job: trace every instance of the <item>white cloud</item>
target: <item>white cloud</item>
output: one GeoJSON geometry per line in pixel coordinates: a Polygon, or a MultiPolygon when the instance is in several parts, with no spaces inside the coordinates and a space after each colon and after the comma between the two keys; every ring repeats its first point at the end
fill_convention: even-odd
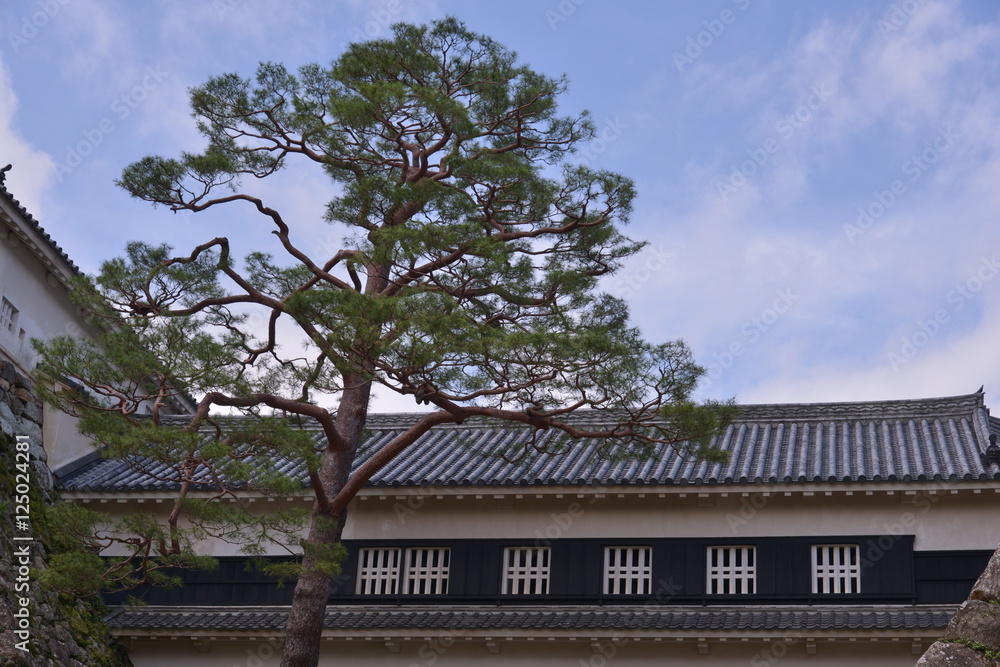
{"type": "MultiPolygon", "coordinates": [[[[1000,393],[1000,355],[993,354],[997,328],[1000,324],[1000,308],[993,307],[979,325],[966,335],[946,339],[948,334],[947,325],[927,346],[906,348],[907,357],[902,354],[902,340],[896,339],[875,364],[846,368],[840,363],[830,363],[795,369],[788,369],[751,388],[740,397],[743,402],[763,403],[791,401],[795,402],[874,400],[932,397],[971,393],[984,384],[989,398],[993,402],[1000,393]]],[[[918,344],[924,340],[918,336],[918,344]]]]}
{"type": "Polygon", "coordinates": [[[73,56],[59,60],[63,75],[68,81],[77,80],[103,83],[99,92],[106,93],[134,83],[135,72],[142,69],[138,61],[135,37],[137,30],[128,20],[128,14],[118,3],[105,0],[75,0],[66,4],[52,24],[53,33],[57,36],[63,53],[68,52],[73,56]]]}
{"type": "Polygon", "coordinates": [[[705,365],[719,364],[732,342],[744,344],[745,349],[708,389],[716,397],[727,387],[742,387],[741,401],[859,400],[969,392],[984,383],[1000,392],[1000,355],[992,354],[989,331],[995,331],[1000,309],[987,296],[1000,288],[991,283],[967,307],[962,325],[945,297],[998,248],[995,231],[1000,198],[1000,91],[993,67],[1000,43],[997,24],[975,25],[967,21],[958,2],[929,2],[884,37],[878,30],[878,15],[866,21],[821,22],[769,63],[750,63],[745,56],[726,67],[704,65],[686,84],[693,103],[731,105],[751,119],[740,140],[729,138],[719,154],[688,165],[686,172],[700,183],[730,178],[729,163],[746,160],[745,148],[758,146],[774,132],[775,123],[815,84],[835,91],[821,109],[735,191],[721,197],[715,188],[700,190],[691,210],[664,225],[660,245],[678,252],[677,271],[658,288],[633,300],[635,311],[653,337],[685,335],[705,365]],[[923,318],[943,307],[956,320],[910,359],[893,367],[888,357],[923,318]],[[749,346],[743,327],[766,310],[778,289],[788,285],[801,297],[792,309],[749,346]],[[896,179],[906,187],[852,243],[843,230],[896,179]],[[844,178],[847,198],[830,196],[827,180],[844,178]],[[940,137],[948,126],[956,136],[944,145],[940,137]],[[913,157],[926,160],[915,170],[913,157]]]}
{"type": "Polygon", "coordinates": [[[8,189],[35,218],[44,219],[45,208],[43,204],[46,193],[53,183],[55,174],[55,163],[49,155],[34,148],[18,131],[16,121],[18,106],[18,100],[13,88],[10,72],[0,59],[0,168],[11,163],[14,168],[6,174],[5,184],[8,189]]]}

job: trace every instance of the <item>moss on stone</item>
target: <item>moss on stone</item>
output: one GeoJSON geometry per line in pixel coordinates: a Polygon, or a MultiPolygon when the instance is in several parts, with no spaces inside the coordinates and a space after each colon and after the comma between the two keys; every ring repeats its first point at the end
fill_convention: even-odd
{"type": "Polygon", "coordinates": [[[961,638],[941,640],[950,643],[955,643],[963,645],[970,649],[982,654],[986,657],[995,660],[1000,660],[1000,651],[994,649],[984,643],[968,639],[961,638]]]}
{"type": "MultiPolygon", "coordinates": [[[[0,657],[0,667],[34,667],[44,665],[66,665],[86,667],[127,667],[131,664],[124,650],[115,640],[104,621],[109,609],[96,597],[77,597],[62,595],[43,586],[38,575],[45,572],[51,556],[66,548],[61,537],[46,520],[46,509],[59,500],[55,489],[44,488],[42,475],[33,475],[29,494],[33,532],[36,539],[32,544],[33,563],[29,595],[32,601],[32,633],[28,654],[21,651],[5,652],[0,657]]],[[[18,432],[22,424],[6,424],[0,431],[0,493],[4,510],[0,515],[0,553],[8,558],[15,552],[13,538],[15,534],[11,503],[15,486],[16,470],[14,448],[15,439],[4,433],[18,432]]],[[[0,603],[11,609],[16,608],[14,583],[6,572],[0,572],[0,603]]],[[[32,461],[32,468],[45,463],[32,461]]]]}

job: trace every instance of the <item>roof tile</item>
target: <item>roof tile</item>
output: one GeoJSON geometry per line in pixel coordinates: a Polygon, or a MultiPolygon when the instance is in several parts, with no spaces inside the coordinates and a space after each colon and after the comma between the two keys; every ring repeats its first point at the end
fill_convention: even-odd
{"type": "MultiPolygon", "coordinates": [[[[954,606],[868,608],[816,607],[805,609],[786,609],[678,607],[653,609],[642,607],[617,609],[597,608],[568,608],[557,610],[523,609],[517,610],[445,609],[328,608],[324,620],[324,628],[353,630],[477,628],[482,629],[570,629],[585,630],[608,629],[719,630],[763,631],[774,630],[832,630],[909,629],[940,630],[946,627],[954,611],[954,606]]],[[[109,616],[109,625],[118,630],[281,630],[287,618],[287,607],[269,611],[247,609],[235,611],[204,607],[184,611],[154,607],[118,609],[109,616]]]]}
{"type": "MultiPolygon", "coordinates": [[[[611,460],[601,455],[599,441],[559,441],[550,431],[539,435],[557,453],[540,454],[530,447],[530,431],[471,418],[462,425],[443,425],[431,431],[374,475],[368,485],[376,487],[418,486],[605,485],[771,483],[1000,479],[1000,465],[983,465],[980,455],[987,445],[982,435],[1000,431],[1000,421],[988,417],[981,392],[957,397],[900,401],[742,406],[742,415],[713,442],[731,454],[727,464],[685,459],[670,447],[646,461],[611,460]],[[527,454],[517,461],[504,459],[502,451],[525,447],[527,454]]],[[[142,461],[148,472],[140,472],[124,461],[106,460],[81,468],[61,480],[62,489],[78,491],[133,491],[171,488],[172,484],[153,477],[170,477],[169,466],[142,461]]],[[[356,467],[420,417],[416,415],[371,415],[368,437],[360,449],[356,467]]],[[[286,460],[278,467],[305,480],[302,464],[286,460]]],[[[577,417],[583,422],[596,417],[586,411],[577,417]]]]}

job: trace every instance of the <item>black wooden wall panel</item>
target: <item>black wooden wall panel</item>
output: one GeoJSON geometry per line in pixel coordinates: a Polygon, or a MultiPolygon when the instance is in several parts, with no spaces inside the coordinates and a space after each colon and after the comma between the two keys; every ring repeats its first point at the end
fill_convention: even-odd
{"type": "Polygon", "coordinates": [[[676,551],[680,553],[679,563],[680,567],[678,571],[683,578],[683,593],[679,597],[694,595],[704,595],[706,591],[706,544],[697,540],[684,540],[671,543],[676,551]]]}
{"type": "Polygon", "coordinates": [[[501,588],[502,550],[496,541],[484,540],[478,543],[479,560],[482,564],[483,570],[478,574],[479,590],[483,596],[495,597],[499,595],[501,588]]]}
{"type": "Polygon", "coordinates": [[[766,540],[756,543],[755,565],[757,574],[756,579],[756,590],[758,595],[774,595],[780,588],[787,588],[777,581],[778,573],[776,560],[787,549],[787,545],[775,540],[766,540]]]}
{"type": "Polygon", "coordinates": [[[470,581],[470,577],[483,566],[477,561],[473,560],[473,556],[470,552],[471,545],[467,542],[457,542],[451,544],[450,567],[448,587],[450,595],[465,595],[470,590],[475,590],[474,581],[470,581]]]}
{"type": "Polygon", "coordinates": [[[549,590],[551,595],[558,596],[568,595],[577,588],[577,583],[586,577],[582,565],[575,552],[573,541],[567,540],[555,540],[551,544],[549,590]]]}
{"type": "Polygon", "coordinates": [[[331,586],[331,593],[339,597],[349,597],[355,595],[359,561],[358,559],[359,545],[352,543],[346,543],[345,546],[347,552],[347,556],[342,566],[341,573],[335,579],[331,586]]]}
{"type": "Polygon", "coordinates": [[[918,552],[914,553],[914,573],[917,601],[922,604],[944,604],[961,602],[967,598],[975,582],[983,571],[993,552],[988,550],[958,552],[952,551],[918,552]]]}
{"type": "MultiPolygon", "coordinates": [[[[346,604],[488,603],[587,604],[728,604],[907,603],[934,604],[962,602],[992,553],[987,550],[913,552],[913,536],[876,536],[773,537],[731,540],[703,538],[614,539],[568,539],[552,541],[550,596],[500,596],[500,584],[504,546],[536,546],[532,541],[500,540],[352,541],[346,542],[347,558],[331,589],[331,601],[346,604]],[[355,595],[359,548],[378,546],[451,546],[450,594],[431,598],[414,596],[359,596],[355,595]],[[811,545],[859,543],[862,561],[862,593],[855,595],[811,595],[811,545]],[[706,593],[706,555],[709,545],[756,546],[757,596],[711,596],[706,593]],[[602,594],[605,546],[651,546],[653,554],[650,595],[639,596],[606,596],[602,594]]],[[[289,605],[295,582],[277,588],[274,580],[254,570],[246,571],[246,558],[219,558],[220,568],[214,572],[179,572],[187,584],[181,588],[168,590],[148,588],[105,597],[110,604],[122,604],[130,593],[152,604],[195,605],[289,605]]]]}

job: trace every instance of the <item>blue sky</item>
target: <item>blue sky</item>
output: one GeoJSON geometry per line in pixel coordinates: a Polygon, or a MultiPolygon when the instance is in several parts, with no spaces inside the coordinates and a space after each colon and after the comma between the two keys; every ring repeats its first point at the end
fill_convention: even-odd
{"type": "MultiPolygon", "coordinates": [[[[269,242],[268,227],[248,213],[179,216],[131,199],[112,184],[125,165],[147,154],[174,155],[203,146],[188,110],[186,90],[224,72],[252,73],[259,61],[280,61],[291,67],[335,59],[350,41],[387,36],[394,21],[425,22],[450,14],[517,51],[523,61],[550,75],[567,74],[572,89],[562,102],[564,112],[592,111],[600,136],[575,159],[632,176],[640,192],[628,233],[650,245],[604,287],[631,302],[634,320],[653,341],[684,338],[710,373],[699,395],[753,403],[883,399],[962,394],[986,385],[988,402],[1000,392],[1000,2],[984,0],[851,1],[723,0],[660,3],[560,0],[473,3],[448,0],[204,1],[14,0],[0,5],[0,165],[14,163],[7,185],[82,268],[90,273],[132,239],[166,241],[183,250],[220,234],[232,236],[244,251],[269,242]]],[[[321,175],[293,165],[277,181],[259,186],[317,249],[334,246],[340,237],[321,220],[324,202],[334,191],[321,175]]],[[[376,406],[385,410],[412,409],[412,405],[383,396],[376,406]]]]}

